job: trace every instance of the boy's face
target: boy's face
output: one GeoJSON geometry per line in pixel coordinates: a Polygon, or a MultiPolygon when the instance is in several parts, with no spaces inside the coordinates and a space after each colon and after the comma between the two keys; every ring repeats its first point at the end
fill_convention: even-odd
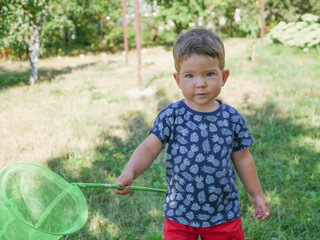
{"type": "Polygon", "coordinates": [[[197,111],[206,112],[210,112],[217,109],[219,107],[219,103],[215,99],[220,93],[222,88],[226,82],[229,75],[229,70],[224,70],[222,71],[219,67],[219,63],[218,59],[207,56],[193,54],[189,57],[181,62],[180,63],[180,70],[178,73],[174,73],[174,77],[185,98],[185,103],[192,109],[197,111]]]}

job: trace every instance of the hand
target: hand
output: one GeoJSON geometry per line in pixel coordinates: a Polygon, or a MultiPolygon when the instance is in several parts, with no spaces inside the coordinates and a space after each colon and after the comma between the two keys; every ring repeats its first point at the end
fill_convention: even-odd
{"type": "Polygon", "coordinates": [[[265,219],[269,216],[270,212],[268,204],[264,196],[260,196],[258,197],[253,197],[252,196],[251,201],[255,209],[254,217],[258,220],[259,219],[265,219]]]}
{"type": "Polygon", "coordinates": [[[115,183],[121,186],[125,186],[125,188],[123,189],[113,189],[113,191],[117,194],[122,195],[126,195],[130,193],[131,192],[131,188],[130,185],[132,184],[133,180],[133,175],[126,173],[122,173],[117,179],[115,183]]]}

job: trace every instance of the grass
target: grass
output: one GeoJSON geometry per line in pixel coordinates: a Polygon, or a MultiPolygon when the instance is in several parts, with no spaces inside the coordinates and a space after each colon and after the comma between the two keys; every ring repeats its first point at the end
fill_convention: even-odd
{"type": "MultiPolygon", "coordinates": [[[[0,146],[1,158],[0,167],[12,162],[21,161],[33,162],[46,166],[71,182],[98,182],[113,183],[137,145],[144,139],[159,110],[171,102],[178,100],[182,97],[171,76],[174,70],[171,52],[158,47],[148,49],[143,55],[143,65],[142,74],[145,86],[154,90],[155,95],[133,99],[128,96],[127,91],[138,86],[136,67],[136,54],[130,51],[128,67],[124,62],[124,56],[119,54],[109,55],[91,55],[80,58],[68,57],[44,59],[40,61],[41,79],[34,87],[27,86],[28,62],[0,63],[0,146]]],[[[280,46],[257,46],[256,63],[249,61],[251,43],[243,39],[228,39],[226,43],[227,66],[231,73],[229,80],[223,90],[221,97],[225,102],[234,106],[244,115],[255,141],[251,149],[265,194],[270,204],[271,214],[266,221],[255,221],[253,217],[253,209],[247,194],[239,182],[243,226],[246,239],[320,239],[320,189],[320,94],[318,87],[320,83],[319,54],[313,53],[304,53],[280,46]]],[[[135,192],[127,196],[118,196],[109,191],[94,189],[83,189],[89,208],[89,218],[83,229],[74,235],[64,237],[64,239],[162,239],[163,217],[162,219],[163,195],[135,192]]],[[[164,187],[165,172],[164,167],[165,152],[162,152],[150,169],[135,181],[134,185],[164,187]]]]}

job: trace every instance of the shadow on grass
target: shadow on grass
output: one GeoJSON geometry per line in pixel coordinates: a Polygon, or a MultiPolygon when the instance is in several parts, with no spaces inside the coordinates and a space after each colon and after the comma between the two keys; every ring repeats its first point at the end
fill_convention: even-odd
{"type": "MultiPolygon", "coordinates": [[[[29,73],[28,71],[24,72],[20,72],[10,71],[4,69],[0,67],[0,91],[4,89],[16,86],[27,85],[29,84],[29,73]]],[[[97,62],[91,62],[93,63],[88,63],[79,65],[74,67],[66,67],[61,69],[39,68],[39,78],[38,83],[40,83],[46,81],[50,81],[54,80],[58,76],[70,73],[74,70],[81,69],[83,69],[97,64],[97,62]]]]}
{"type": "Polygon", "coordinates": [[[240,201],[242,212],[245,217],[244,222],[248,221],[248,224],[243,224],[247,239],[258,239],[257,232],[260,233],[259,239],[270,239],[274,237],[284,239],[320,239],[319,223],[320,197],[319,191],[320,181],[319,165],[320,153],[317,149],[314,141],[320,138],[320,129],[306,125],[299,124],[293,119],[289,117],[281,117],[281,110],[277,108],[276,103],[268,102],[260,109],[254,109],[250,114],[245,116],[250,129],[255,141],[251,149],[252,154],[255,160],[260,181],[264,191],[270,200],[271,215],[266,224],[255,222],[252,217],[251,204],[245,191],[241,186],[240,197],[245,202],[240,201]],[[261,235],[262,231],[266,236],[261,235]]]}
{"type": "MultiPolygon", "coordinates": [[[[132,192],[130,195],[124,196],[115,195],[110,189],[84,189],[82,191],[87,201],[89,212],[89,216],[86,224],[82,230],[71,236],[64,237],[64,239],[149,239],[150,236],[159,236],[161,240],[161,233],[156,232],[155,228],[162,224],[162,214],[161,210],[163,202],[163,195],[151,193],[132,192]]],[[[77,157],[73,155],[62,156],[48,161],[49,168],[71,182],[108,183],[114,183],[115,179],[120,175],[124,167],[138,143],[143,141],[150,127],[146,122],[142,113],[138,112],[126,119],[129,133],[129,138],[126,142],[108,132],[101,133],[102,144],[95,147],[95,151],[87,156],[77,157]]],[[[147,174],[148,178],[142,177],[135,181],[135,185],[146,186],[152,186],[152,170],[147,174]]]]}
{"type": "MultiPolygon", "coordinates": [[[[149,239],[159,240],[162,239],[161,235],[163,222],[162,209],[164,198],[163,194],[143,192],[132,192],[130,195],[124,196],[115,195],[112,190],[100,189],[81,189],[87,201],[89,212],[88,221],[82,230],[71,236],[64,237],[64,239],[149,239]]],[[[72,153],[52,159],[47,160],[49,168],[70,182],[107,183],[114,183],[116,179],[121,173],[128,160],[135,149],[146,137],[151,126],[147,123],[145,113],[137,111],[126,114],[123,117],[124,124],[123,128],[127,131],[128,139],[124,140],[112,134],[113,129],[109,127],[108,131],[101,133],[101,144],[96,146],[94,150],[86,155],[77,156],[76,154],[72,153]]],[[[135,180],[134,185],[151,187],[155,187],[153,181],[161,179],[165,180],[165,165],[164,161],[156,161],[142,176],[135,180]]],[[[168,102],[166,95],[164,94],[157,99],[163,102],[168,102]]]]}

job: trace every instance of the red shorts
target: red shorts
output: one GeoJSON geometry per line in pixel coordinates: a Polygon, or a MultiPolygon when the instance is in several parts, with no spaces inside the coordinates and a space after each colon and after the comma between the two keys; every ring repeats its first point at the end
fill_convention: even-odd
{"type": "Polygon", "coordinates": [[[207,227],[194,227],[186,225],[181,224],[165,218],[164,231],[164,236],[165,240],[198,240],[200,235],[202,240],[245,240],[244,236],[240,217],[234,220],[224,223],[218,225],[207,227]]]}

